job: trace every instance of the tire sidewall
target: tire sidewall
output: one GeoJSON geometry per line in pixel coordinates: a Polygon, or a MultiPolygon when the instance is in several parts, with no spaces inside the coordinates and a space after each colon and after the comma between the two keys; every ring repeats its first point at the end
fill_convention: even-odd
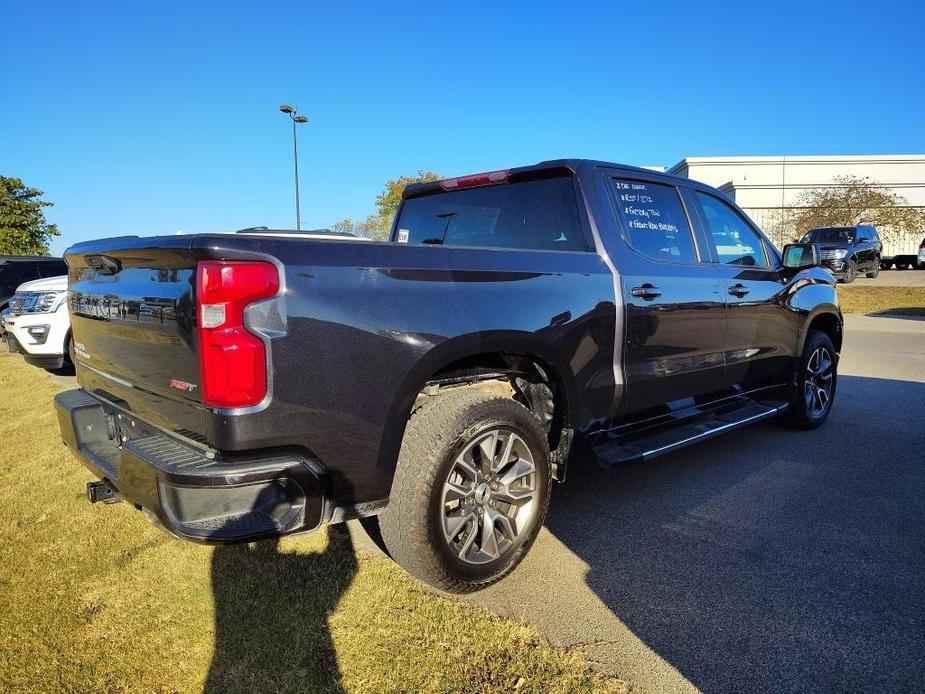
{"type": "Polygon", "coordinates": [[[518,405],[521,411],[498,406],[499,401],[491,401],[472,408],[462,419],[462,429],[450,447],[446,449],[439,463],[427,510],[429,543],[445,572],[449,575],[472,584],[493,582],[507,573],[520,561],[529,549],[542,526],[549,500],[551,477],[548,445],[540,423],[532,413],[518,405]],[[454,554],[443,536],[443,485],[448,477],[456,458],[471,441],[490,429],[500,429],[514,432],[524,440],[533,456],[536,469],[537,508],[531,521],[531,525],[518,539],[513,549],[494,561],[478,565],[464,562],[454,554]]]}
{"type": "Polygon", "coordinates": [[[842,281],[843,283],[848,284],[852,283],[855,279],[857,274],[857,265],[853,260],[848,262],[846,266],[844,277],[842,281]]]}
{"type": "Polygon", "coordinates": [[[803,351],[799,361],[792,406],[795,411],[795,422],[801,426],[808,428],[815,428],[825,422],[831,412],[837,391],[838,379],[838,355],[831,340],[828,335],[820,331],[813,331],[807,338],[803,351]],[[833,359],[832,387],[827,407],[821,415],[815,417],[807,408],[805,397],[805,385],[806,371],[811,355],[820,347],[827,348],[833,359]]]}

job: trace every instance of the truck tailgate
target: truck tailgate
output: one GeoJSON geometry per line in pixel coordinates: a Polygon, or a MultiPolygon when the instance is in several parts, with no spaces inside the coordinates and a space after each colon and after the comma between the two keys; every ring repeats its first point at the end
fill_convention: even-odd
{"type": "Polygon", "coordinates": [[[201,436],[204,428],[197,347],[195,289],[197,260],[192,252],[190,237],[162,237],[151,239],[128,237],[77,246],[66,254],[69,270],[69,303],[79,379],[82,386],[160,425],[197,437],[201,436]]]}

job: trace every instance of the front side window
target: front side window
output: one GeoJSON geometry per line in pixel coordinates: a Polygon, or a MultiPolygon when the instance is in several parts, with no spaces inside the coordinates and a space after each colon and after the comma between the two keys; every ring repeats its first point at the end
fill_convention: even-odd
{"type": "Polygon", "coordinates": [[[587,250],[579,216],[575,189],[571,176],[525,181],[450,191],[410,198],[403,203],[397,225],[396,242],[403,243],[571,251],[587,250]]]}
{"type": "Polygon", "coordinates": [[[708,194],[697,191],[695,197],[697,201],[709,235],[712,239],[719,262],[734,265],[766,267],[768,263],[762,240],[734,209],[720,199],[708,194]]]}
{"type": "Polygon", "coordinates": [[[634,180],[614,179],[614,183],[619,213],[627,242],[637,251],[655,260],[672,263],[697,263],[697,257],[690,227],[678,190],[674,186],[634,180]]]}

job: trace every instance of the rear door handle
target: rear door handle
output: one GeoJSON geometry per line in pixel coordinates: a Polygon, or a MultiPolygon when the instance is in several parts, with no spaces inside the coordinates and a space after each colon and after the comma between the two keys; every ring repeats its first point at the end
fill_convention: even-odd
{"type": "Polygon", "coordinates": [[[641,286],[632,288],[631,292],[632,296],[642,298],[645,300],[651,300],[656,298],[661,295],[661,291],[656,287],[651,284],[647,283],[641,286]]]}
{"type": "Polygon", "coordinates": [[[740,298],[746,296],[750,292],[749,288],[741,284],[737,284],[730,287],[729,286],[728,293],[740,298]]]}

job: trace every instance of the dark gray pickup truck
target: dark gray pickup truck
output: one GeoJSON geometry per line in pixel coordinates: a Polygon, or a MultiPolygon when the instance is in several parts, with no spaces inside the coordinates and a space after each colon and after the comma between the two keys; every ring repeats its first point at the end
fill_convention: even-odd
{"type": "Polygon", "coordinates": [[[236,542],[307,531],[353,518],[375,518],[389,554],[412,574],[446,591],[476,590],[502,577],[521,561],[543,523],[553,480],[564,482],[570,450],[580,444],[604,464],[644,460],[766,418],[782,416],[802,429],[821,425],[832,407],[843,327],[832,277],[820,268],[813,244],[791,244],[781,255],[736,205],[709,186],[641,169],[585,160],[559,161],[411,186],[405,190],[389,243],[279,232],[108,239],[77,244],[66,252],[79,387],[55,397],[63,440],[99,480],[88,484],[90,500],[128,501],[177,537],[206,542],[236,542]]]}

